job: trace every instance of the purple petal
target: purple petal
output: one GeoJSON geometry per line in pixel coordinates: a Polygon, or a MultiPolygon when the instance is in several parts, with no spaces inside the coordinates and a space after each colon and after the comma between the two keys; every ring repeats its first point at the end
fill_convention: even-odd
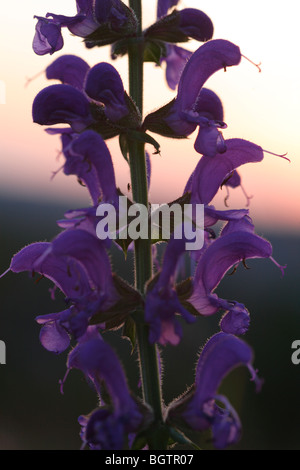
{"type": "Polygon", "coordinates": [[[231,310],[226,313],[223,317],[220,323],[220,327],[223,332],[239,336],[240,335],[244,335],[248,330],[250,322],[249,312],[247,310],[244,305],[240,304],[236,302],[235,304],[231,306],[231,310]]]}
{"type": "Polygon", "coordinates": [[[226,151],[226,145],[221,132],[218,129],[218,127],[226,127],[224,123],[220,123],[215,121],[210,121],[206,120],[208,121],[200,123],[200,128],[197,137],[195,141],[194,147],[197,152],[208,157],[215,157],[217,153],[222,154],[226,151]]]}
{"type": "Polygon", "coordinates": [[[191,8],[187,8],[179,11],[180,18],[179,27],[182,32],[187,36],[198,41],[204,42],[212,38],[214,29],[213,24],[210,18],[203,12],[199,10],[191,8]]]}
{"type": "Polygon", "coordinates": [[[69,258],[76,260],[82,267],[88,276],[93,287],[97,289],[100,292],[104,292],[109,295],[113,295],[115,291],[113,284],[111,268],[109,258],[102,242],[94,236],[86,231],[78,229],[79,230],[68,230],[58,235],[52,242],[52,252],[54,256],[68,259],[69,258]]]}
{"type": "Polygon", "coordinates": [[[204,155],[200,160],[194,172],[192,191],[192,200],[201,203],[206,204],[210,202],[213,198],[228,175],[241,165],[252,162],[261,162],[264,156],[262,148],[257,145],[242,139],[228,139],[226,142],[227,151],[221,155],[217,154],[212,158],[204,155]]]}
{"type": "Polygon", "coordinates": [[[195,392],[182,415],[186,422],[195,430],[206,430],[219,414],[215,407],[214,402],[219,387],[224,378],[235,368],[242,365],[249,366],[253,356],[251,348],[244,342],[235,336],[220,332],[216,334],[209,339],[202,351],[196,369],[195,392]]]}
{"type": "Polygon", "coordinates": [[[98,64],[91,68],[87,76],[85,90],[88,96],[94,100],[105,105],[107,117],[113,121],[117,121],[129,113],[125,101],[125,94],[122,80],[118,72],[110,63],[102,63],[98,64]]]}
{"type": "Polygon", "coordinates": [[[124,413],[130,410],[134,410],[134,403],[131,397],[123,369],[116,354],[109,344],[102,340],[101,336],[94,330],[90,330],[81,339],[75,348],[69,354],[67,363],[68,369],[74,368],[79,369],[92,380],[98,392],[101,385],[100,381],[104,380],[106,386],[114,405],[115,412],[120,412],[124,413]]]}
{"type": "Polygon", "coordinates": [[[201,257],[197,267],[194,279],[194,291],[189,300],[200,313],[204,315],[210,315],[216,312],[220,307],[217,296],[210,294],[217,286],[229,269],[245,259],[254,258],[270,258],[272,251],[272,247],[270,243],[262,238],[252,233],[245,231],[236,231],[220,237],[212,243],[201,257]]]}
{"type": "Polygon", "coordinates": [[[63,291],[67,297],[74,298],[89,294],[91,290],[86,274],[78,263],[72,262],[66,263],[66,261],[54,256],[51,253],[51,243],[43,242],[30,244],[18,252],[12,259],[10,268],[13,272],[18,273],[23,271],[38,272],[50,280],[63,291]]]}
{"type": "Polygon", "coordinates": [[[68,175],[75,174],[88,188],[92,198],[94,205],[98,204],[101,198],[103,202],[116,203],[118,199],[114,170],[110,153],[104,141],[100,135],[93,131],[88,130],[75,137],[66,135],[62,135],[63,149],[66,160],[64,167],[64,173],[68,175]]]}
{"type": "Polygon", "coordinates": [[[181,74],[188,60],[191,56],[192,52],[178,46],[171,44],[166,44],[167,52],[166,56],[162,58],[162,62],[166,61],[166,78],[168,86],[174,91],[179,82],[181,74]]]}
{"type": "Polygon", "coordinates": [[[35,34],[33,41],[33,48],[34,52],[38,55],[52,54],[62,48],[64,44],[60,25],[56,24],[50,20],[48,20],[45,18],[37,17],[38,21],[36,25],[35,34]]]}
{"type": "Polygon", "coordinates": [[[59,354],[67,349],[70,343],[70,338],[68,334],[64,328],[57,322],[53,321],[54,322],[47,322],[41,329],[39,337],[42,345],[46,349],[51,352],[59,354]]]}
{"type": "Polygon", "coordinates": [[[49,79],[55,79],[59,80],[64,84],[70,85],[80,90],[84,89],[83,88],[85,76],[90,68],[88,64],[84,60],[77,56],[73,55],[63,55],[50,64],[46,69],[46,77],[49,79]]]}
{"type": "Polygon", "coordinates": [[[197,365],[195,381],[196,387],[197,401],[202,402],[214,397],[224,377],[236,367],[240,365],[246,365],[250,364],[253,358],[253,353],[251,348],[246,343],[235,336],[220,332],[211,337],[204,347],[202,351],[197,365]]]}
{"type": "Polygon", "coordinates": [[[183,72],[179,83],[177,100],[181,111],[188,112],[189,110],[193,110],[201,89],[208,78],[214,73],[228,66],[239,65],[241,58],[241,54],[239,48],[235,45],[228,41],[220,39],[209,41],[201,46],[194,53],[188,62],[183,72]]]}
{"type": "Polygon", "coordinates": [[[42,125],[51,125],[61,123],[69,123],[75,132],[80,132],[90,124],[93,122],[90,113],[90,103],[80,91],[69,85],[59,84],[57,85],[52,85],[41,90],[35,98],[32,109],[33,117],[33,121],[42,125]]]}

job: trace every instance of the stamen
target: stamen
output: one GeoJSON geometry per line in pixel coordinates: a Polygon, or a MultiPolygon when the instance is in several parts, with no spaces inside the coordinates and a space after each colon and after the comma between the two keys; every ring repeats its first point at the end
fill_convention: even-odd
{"type": "Polygon", "coordinates": [[[10,270],[10,268],[8,268],[5,272],[0,275],[0,279],[1,278],[7,274],[10,270]]]}
{"type": "Polygon", "coordinates": [[[35,284],[38,284],[45,276],[42,274],[40,277],[35,280],[35,284]]]}
{"type": "Polygon", "coordinates": [[[43,70],[39,72],[32,77],[30,78],[27,77],[26,79],[25,88],[27,87],[29,83],[37,78],[45,72],[45,70],[43,70]]]}
{"type": "Polygon", "coordinates": [[[249,266],[247,266],[245,258],[242,260],[243,266],[246,267],[244,268],[248,270],[251,269],[249,266]]]}
{"type": "Polygon", "coordinates": [[[242,58],[243,57],[256,67],[258,68],[259,72],[261,72],[261,67],[260,69],[261,62],[257,64],[255,63],[247,57],[242,54],[242,58]]]}
{"type": "Polygon", "coordinates": [[[62,166],[57,169],[58,170],[53,171],[50,179],[52,181],[61,170],[63,169],[64,165],[62,165],[62,166]]]}
{"type": "Polygon", "coordinates": [[[279,264],[273,257],[270,257],[270,259],[281,271],[283,277],[285,273],[284,271],[287,266],[288,265],[284,265],[284,266],[279,264]]]}
{"type": "Polygon", "coordinates": [[[232,272],[227,275],[232,276],[234,273],[235,275],[236,270],[237,272],[238,265],[235,265],[232,272]]]}
{"type": "Polygon", "coordinates": [[[283,158],[290,162],[291,164],[291,160],[290,159],[286,157],[287,153],[283,154],[277,154],[263,149],[263,152],[268,153],[272,155],[279,156],[277,157],[283,158]]]}
{"type": "Polygon", "coordinates": [[[63,387],[69,373],[70,369],[68,368],[63,379],[60,379],[59,381],[60,389],[60,393],[63,395],[64,394],[63,387]]]}
{"type": "Polygon", "coordinates": [[[246,207],[249,207],[250,203],[250,200],[254,197],[253,195],[249,196],[248,195],[245,190],[242,184],[240,184],[240,186],[244,195],[245,195],[247,201],[246,203],[246,207]]]}
{"type": "Polygon", "coordinates": [[[226,207],[230,207],[229,206],[227,203],[228,200],[230,195],[229,192],[228,186],[226,186],[227,195],[224,199],[224,204],[226,207]]]}

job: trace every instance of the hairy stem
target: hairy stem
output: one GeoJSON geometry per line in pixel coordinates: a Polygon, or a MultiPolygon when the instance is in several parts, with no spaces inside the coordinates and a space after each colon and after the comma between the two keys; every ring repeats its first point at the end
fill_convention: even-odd
{"type": "MultiPolygon", "coordinates": [[[[156,346],[149,343],[148,338],[148,328],[143,319],[143,312],[139,312],[140,321],[137,322],[137,336],[143,392],[144,399],[153,409],[156,421],[162,422],[161,394],[156,346]]],[[[142,16],[141,0],[129,0],[130,7],[134,10],[139,22],[139,29],[137,35],[136,41],[131,43],[129,47],[129,90],[131,98],[134,100],[142,116],[143,110],[143,63],[142,16]]],[[[148,194],[146,164],[144,143],[133,141],[129,141],[129,157],[131,177],[131,183],[133,198],[134,202],[142,204],[148,207],[148,194]]],[[[150,240],[139,239],[135,241],[135,279],[136,287],[143,295],[145,292],[145,284],[152,276],[152,265],[151,242],[150,240]]],[[[159,447],[159,443],[157,443],[157,450],[159,447]]]]}

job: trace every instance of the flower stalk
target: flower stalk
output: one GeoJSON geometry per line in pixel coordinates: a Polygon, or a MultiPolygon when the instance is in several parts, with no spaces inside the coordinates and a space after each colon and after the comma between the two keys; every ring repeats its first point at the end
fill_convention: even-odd
{"type": "MultiPolygon", "coordinates": [[[[137,321],[137,337],[143,395],[144,400],[152,407],[156,423],[162,423],[162,405],[158,363],[156,345],[149,343],[149,334],[148,327],[145,323],[142,317],[145,313],[141,310],[139,314],[140,321],[137,321]]],[[[135,13],[138,20],[138,25],[137,40],[129,45],[128,55],[129,61],[129,90],[131,98],[133,99],[142,115],[143,111],[143,56],[142,23],[142,13],[141,0],[130,0],[130,6],[135,13]]],[[[129,158],[131,177],[131,184],[133,199],[135,203],[139,203],[148,207],[148,195],[147,174],[145,154],[145,143],[136,141],[129,141],[129,158]]],[[[135,281],[136,287],[143,295],[145,292],[145,284],[152,276],[152,263],[151,240],[139,239],[135,241],[135,281]]],[[[152,441],[153,449],[162,449],[162,443],[155,437],[155,432],[152,441]]]]}

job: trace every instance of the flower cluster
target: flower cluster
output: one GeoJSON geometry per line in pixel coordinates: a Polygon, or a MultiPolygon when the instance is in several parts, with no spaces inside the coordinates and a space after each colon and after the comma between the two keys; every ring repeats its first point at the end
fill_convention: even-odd
{"type": "MultiPolygon", "coordinates": [[[[247,367],[253,380],[260,383],[253,368],[252,348],[238,336],[246,334],[250,324],[250,315],[245,305],[236,301],[221,298],[214,292],[228,271],[249,259],[267,258],[283,269],[273,258],[271,243],[257,235],[248,208],[220,210],[212,205],[213,198],[222,186],[237,187],[242,183],[238,170],[241,165],[263,161],[264,151],[260,146],[239,138],[225,139],[221,131],[226,128],[222,102],[214,92],[204,86],[209,77],[219,70],[240,64],[242,55],[238,46],[226,40],[213,38],[213,25],[206,13],[193,9],[171,10],[180,0],[157,0],[157,22],[141,32],[136,12],[119,0],[76,0],[77,13],[71,17],[50,13],[44,18],[38,16],[33,46],[37,54],[52,54],[63,47],[62,28],[67,28],[72,34],[83,38],[87,48],[111,44],[113,59],[143,45],[142,60],[166,65],[166,75],[168,86],[178,92],[171,102],[143,118],[136,104],[124,87],[122,79],[114,66],[104,61],[92,66],[76,55],[61,55],[46,68],[46,78],[57,82],[40,91],[33,102],[33,122],[47,127],[47,133],[60,136],[64,161],[63,170],[66,175],[74,175],[88,190],[92,206],[66,212],[65,218],[57,222],[62,231],[50,242],[38,242],[27,246],[13,256],[9,271],[37,273],[53,281],[52,297],[57,288],[65,295],[66,308],[62,311],[36,317],[41,326],[40,341],[47,350],[58,354],[68,350],[67,375],[72,368],[80,369],[88,380],[92,382],[99,397],[99,407],[86,416],[79,417],[83,444],[93,449],[155,448],[155,426],[167,436],[165,447],[179,434],[186,443],[185,430],[212,430],[214,446],[221,449],[236,443],[241,436],[241,424],[236,412],[226,397],[218,395],[218,388],[223,378],[235,367],[242,365],[247,367]],[[199,160],[178,201],[184,203],[187,199],[194,209],[199,204],[204,205],[204,223],[200,229],[204,242],[202,248],[192,252],[187,249],[185,236],[178,238],[174,233],[166,243],[162,262],[155,258],[157,240],[150,240],[157,271],[148,281],[144,291],[130,285],[112,270],[110,256],[112,245],[125,250],[133,248],[132,240],[98,239],[96,231],[99,205],[111,204],[122,219],[122,212],[112,159],[105,140],[119,136],[122,151],[131,166],[135,164],[130,153],[130,143],[153,144],[158,151],[159,145],[148,132],[172,138],[184,138],[192,134],[197,128],[199,132],[193,145],[199,160]],[[210,316],[221,312],[220,330],[207,341],[198,359],[194,385],[163,410],[159,419],[151,403],[133,395],[127,383],[126,374],[116,353],[101,335],[104,331],[122,328],[136,332],[142,326],[147,333],[149,347],[159,344],[162,348],[168,344],[175,346],[184,339],[180,316],[188,323],[200,322],[202,316],[210,316]],[[194,270],[188,278],[179,283],[177,275],[181,259],[187,255],[193,260],[194,270]],[[193,53],[176,45],[191,38],[204,43],[193,53]],[[218,236],[214,228],[221,221],[222,228],[218,236]]],[[[134,348],[141,352],[138,334],[131,333],[130,338],[134,348]]],[[[140,355],[142,381],[144,390],[143,367],[147,368],[140,355]]],[[[149,169],[151,163],[149,155],[144,153],[149,169]]]]}

